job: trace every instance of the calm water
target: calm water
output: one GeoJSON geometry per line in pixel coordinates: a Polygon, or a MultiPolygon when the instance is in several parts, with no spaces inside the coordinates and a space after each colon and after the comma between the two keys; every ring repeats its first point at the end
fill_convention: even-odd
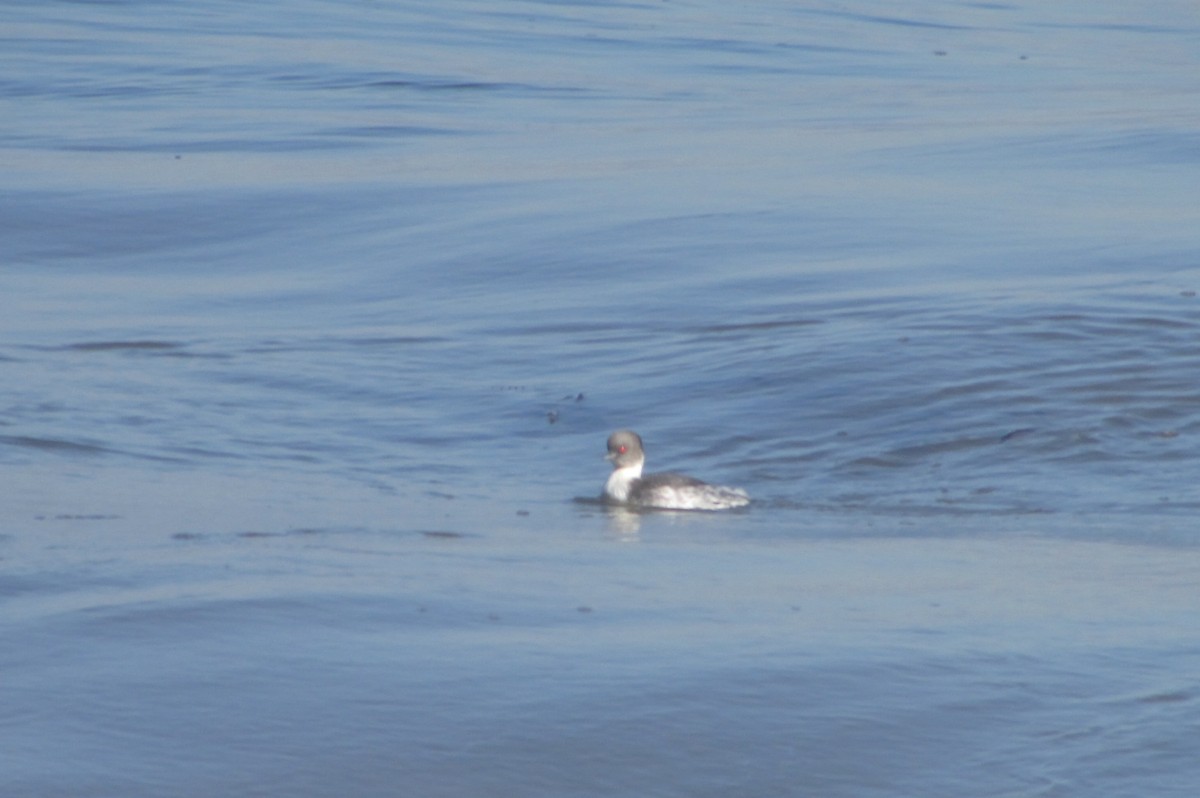
{"type": "Polygon", "coordinates": [[[1200,786],[1200,377],[1200,13],[1192,2],[920,3],[518,2],[200,2],[11,2],[0,8],[0,649],[0,792],[7,796],[1034,796],[1188,796],[1200,786]],[[642,432],[652,464],[747,488],[756,504],[731,514],[610,514],[592,502],[605,477],[604,437],[621,425],[642,432]]]}

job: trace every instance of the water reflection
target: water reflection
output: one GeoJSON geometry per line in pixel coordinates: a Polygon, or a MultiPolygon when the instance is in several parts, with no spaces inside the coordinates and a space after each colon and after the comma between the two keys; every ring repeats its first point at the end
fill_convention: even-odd
{"type": "Polygon", "coordinates": [[[643,512],[632,508],[618,505],[606,505],[605,511],[608,519],[608,530],[617,537],[630,542],[640,539],[641,523],[643,512]]]}

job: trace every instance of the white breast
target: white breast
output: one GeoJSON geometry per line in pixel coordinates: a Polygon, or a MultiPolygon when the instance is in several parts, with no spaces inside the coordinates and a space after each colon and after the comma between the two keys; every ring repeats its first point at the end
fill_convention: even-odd
{"type": "Polygon", "coordinates": [[[636,464],[613,470],[605,484],[604,493],[606,497],[613,501],[626,503],[633,485],[641,476],[643,463],[636,464]]]}

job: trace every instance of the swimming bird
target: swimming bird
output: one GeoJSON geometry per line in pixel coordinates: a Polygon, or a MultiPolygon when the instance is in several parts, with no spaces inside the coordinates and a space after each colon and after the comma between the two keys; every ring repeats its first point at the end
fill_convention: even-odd
{"type": "Polygon", "coordinates": [[[709,484],[689,476],[673,473],[643,474],[645,455],[642,440],[638,434],[630,430],[618,430],[608,437],[606,459],[612,461],[614,470],[605,484],[603,497],[606,502],[634,507],[685,510],[721,510],[744,506],[751,500],[743,489],[709,484]]]}

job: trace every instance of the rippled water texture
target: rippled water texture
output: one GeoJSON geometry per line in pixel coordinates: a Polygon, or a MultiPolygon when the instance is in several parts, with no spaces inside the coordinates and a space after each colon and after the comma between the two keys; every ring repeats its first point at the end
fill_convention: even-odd
{"type": "Polygon", "coordinates": [[[517,2],[6,3],[0,19],[0,669],[0,794],[7,796],[878,796],[1189,796],[1200,781],[1198,537],[1200,400],[1200,15],[1192,2],[918,3],[517,2]],[[652,469],[674,469],[749,491],[753,505],[728,514],[621,513],[598,505],[606,435],[624,426],[642,433],[652,469]]]}

